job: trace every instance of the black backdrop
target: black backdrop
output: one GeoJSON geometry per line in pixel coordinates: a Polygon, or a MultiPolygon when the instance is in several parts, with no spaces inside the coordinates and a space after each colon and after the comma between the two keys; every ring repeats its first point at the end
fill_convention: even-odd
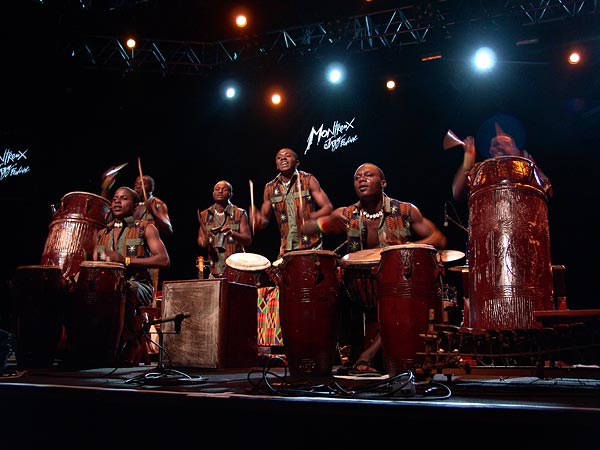
{"type": "MultiPolygon", "coordinates": [[[[552,262],[567,267],[567,297],[571,308],[596,308],[595,275],[595,232],[598,221],[598,189],[595,174],[599,156],[598,83],[592,70],[565,70],[552,56],[537,64],[517,64],[500,61],[496,71],[480,78],[465,68],[465,61],[444,60],[412,65],[413,55],[381,52],[372,54],[345,54],[342,60],[349,68],[347,83],[333,88],[324,81],[325,56],[314,59],[284,59],[275,63],[229,67],[201,77],[169,76],[132,72],[127,74],[85,71],[50,56],[32,62],[23,55],[11,55],[24,64],[9,71],[1,88],[3,101],[0,113],[0,144],[13,152],[27,152],[18,164],[28,167],[28,173],[2,177],[0,184],[5,250],[2,265],[3,286],[7,289],[16,267],[40,262],[51,216],[50,205],[58,203],[64,194],[75,191],[99,193],[101,174],[111,166],[127,162],[115,185],[132,185],[137,173],[137,158],[141,159],[143,171],[156,177],[155,194],[168,204],[175,236],[165,239],[173,265],[160,276],[165,280],[196,278],[195,259],[201,252],[196,243],[197,226],[196,211],[212,204],[212,186],[222,178],[234,184],[233,202],[246,209],[250,204],[249,180],[253,180],[255,202],[261,202],[263,185],[275,175],[274,154],[282,147],[291,147],[299,153],[302,169],[314,173],[336,207],[355,202],[351,176],[358,165],[366,161],[380,165],[387,175],[389,196],[414,203],[449,236],[448,249],[466,250],[467,234],[452,223],[443,228],[445,201],[451,201],[449,212],[466,226],[468,214],[466,202],[452,202],[451,180],[463,157],[461,148],[442,150],[442,139],[449,128],[460,137],[475,135],[480,151],[486,148],[495,120],[516,136],[551,179],[555,194],[549,203],[552,262]],[[305,153],[311,128],[331,128],[335,122],[352,121],[357,141],[332,151],[316,144],[305,153]],[[221,99],[220,88],[225,77],[234,75],[241,81],[242,95],[236,104],[221,99]],[[275,80],[287,90],[283,106],[275,110],[266,105],[266,88],[275,80]],[[385,76],[397,73],[398,90],[388,93],[384,87],[385,76]]],[[[246,250],[275,260],[279,241],[274,225],[255,236],[255,243],[246,250]]],[[[326,237],[326,248],[333,249],[342,241],[337,237],[326,237]]],[[[7,305],[8,294],[1,299],[7,305]]]]}

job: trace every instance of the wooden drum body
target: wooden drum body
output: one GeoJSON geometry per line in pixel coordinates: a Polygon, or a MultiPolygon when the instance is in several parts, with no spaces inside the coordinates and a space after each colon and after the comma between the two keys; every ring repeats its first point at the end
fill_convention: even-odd
{"type": "Polygon", "coordinates": [[[111,365],[116,361],[124,322],[126,294],[125,288],[124,265],[119,263],[109,262],[83,261],[80,266],[80,270],[75,287],[74,295],[67,314],[66,327],[68,347],[71,358],[77,362],[98,365],[106,364],[111,365]]]}
{"type": "Polygon", "coordinates": [[[470,326],[474,328],[534,328],[534,310],[553,310],[553,284],[547,206],[548,185],[542,182],[534,163],[530,159],[519,157],[500,157],[487,160],[477,165],[468,173],[467,178],[470,187],[469,200],[469,264],[470,326]]]}
{"type": "Polygon", "coordinates": [[[299,376],[331,376],[337,345],[338,307],[340,282],[337,267],[337,253],[325,250],[302,250],[286,253],[283,257],[283,261],[274,269],[277,273],[281,327],[286,356],[291,374],[299,376]]]}
{"type": "Polygon", "coordinates": [[[110,212],[111,203],[103,197],[88,192],[70,192],[62,197],[60,205],[49,226],[49,232],[46,240],[41,263],[45,265],[54,265],[60,267],[65,278],[78,273],[81,262],[87,259],[91,259],[96,242],[96,236],[98,231],[106,226],[110,212]]]}
{"type": "Polygon", "coordinates": [[[261,255],[252,253],[234,253],[225,260],[226,268],[223,277],[232,282],[260,287],[273,286],[273,285],[266,271],[271,267],[270,261],[265,257],[261,255]]]}
{"type": "Polygon", "coordinates": [[[15,346],[15,353],[19,368],[52,367],[57,352],[63,329],[65,302],[67,297],[66,282],[58,266],[31,265],[17,267],[13,293],[14,308],[15,314],[14,323],[16,339],[15,346]]]}
{"type": "Polygon", "coordinates": [[[436,257],[436,250],[433,246],[425,244],[403,244],[382,248],[380,266],[377,275],[379,296],[378,313],[384,360],[387,372],[392,376],[414,368],[423,361],[417,354],[425,350],[425,340],[419,335],[427,332],[430,323],[442,322],[442,291],[440,277],[441,269],[436,257]]]}

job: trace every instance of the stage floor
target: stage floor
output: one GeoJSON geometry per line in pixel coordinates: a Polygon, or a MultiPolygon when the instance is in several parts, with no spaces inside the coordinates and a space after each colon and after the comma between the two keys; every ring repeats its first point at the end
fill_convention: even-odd
{"type": "Polygon", "coordinates": [[[596,367],[545,368],[541,378],[539,368],[479,367],[467,374],[458,369],[437,374],[432,379],[411,381],[408,374],[372,378],[333,376],[314,379],[290,378],[281,360],[275,359],[263,366],[230,369],[162,368],[155,362],[137,367],[70,370],[56,366],[49,368],[17,371],[10,361],[0,380],[1,421],[6,448],[129,448],[140,445],[171,449],[176,445],[190,445],[194,448],[212,447],[221,448],[263,448],[276,445],[311,447],[358,445],[382,445],[396,439],[444,448],[501,444],[516,448],[567,443],[569,448],[587,448],[597,440],[597,425],[600,421],[600,369],[596,367]]]}

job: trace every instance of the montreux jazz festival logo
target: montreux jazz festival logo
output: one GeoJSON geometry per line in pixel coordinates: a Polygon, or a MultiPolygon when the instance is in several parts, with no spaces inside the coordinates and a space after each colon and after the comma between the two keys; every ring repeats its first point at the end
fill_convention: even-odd
{"type": "Polygon", "coordinates": [[[0,155],[0,181],[12,176],[16,176],[30,172],[30,166],[25,165],[27,158],[27,153],[29,149],[21,150],[13,150],[9,148],[5,148],[3,152],[0,155]]]}
{"type": "Polygon", "coordinates": [[[320,146],[325,150],[330,150],[333,152],[340,148],[345,147],[357,141],[359,136],[355,134],[354,117],[349,121],[340,122],[336,120],[330,128],[325,128],[323,124],[317,129],[313,126],[307,140],[307,146],[304,153],[305,154],[310,150],[313,145],[316,147],[320,146]]]}

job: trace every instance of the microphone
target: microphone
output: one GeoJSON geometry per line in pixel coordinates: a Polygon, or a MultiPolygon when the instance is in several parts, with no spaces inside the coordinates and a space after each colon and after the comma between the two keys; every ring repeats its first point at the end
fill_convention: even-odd
{"type": "Polygon", "coordinates": [[[444,205],[444,224],[443,222],[444,227],[448,227],[448,221],[447,206],[447,202],[445,202],[444,205]]]}
{"type": "Polygon", "coordinates": [[[180,324],[185,318],[187,318],[191,317],[190,313],[180,313],[175,316],[162,319],[158,319],[150,321],[147,323],[150,325],[162,324],[163,323],[172,322],[172,321],[180,324]]]}

